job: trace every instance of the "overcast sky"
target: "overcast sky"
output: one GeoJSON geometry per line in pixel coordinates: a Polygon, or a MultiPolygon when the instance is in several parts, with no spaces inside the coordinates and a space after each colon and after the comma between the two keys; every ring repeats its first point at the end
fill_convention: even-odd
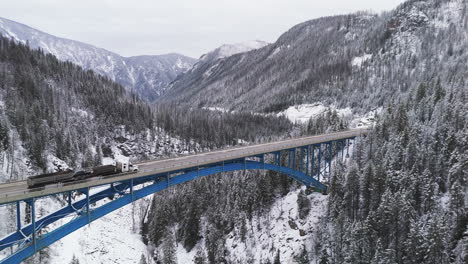
{"type": "Polygon", "coordinates": [[[95,45],[126,56],[147,54],[152,55],[175,52],[198,58],[201,55],[223,44],[240,42],[248,40],[262,40],[272,43],[283,33],[294,25],[311,19],[329,15],[344,14],[361,10],[370,10],[377,12],[392,9],[404,0],[151,0],[42,0],[38,1],[24,0],[1,0],[0,16],[16,21],[57,36],[76,40],[95,45]]]}

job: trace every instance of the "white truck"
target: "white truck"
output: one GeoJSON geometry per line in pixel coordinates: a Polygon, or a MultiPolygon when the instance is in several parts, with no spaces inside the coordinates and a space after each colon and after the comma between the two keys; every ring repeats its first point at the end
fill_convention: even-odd
{"type": "Polygon", "coordinates": [[[118,172],[138,172],[139,170],[139,169],[138,165],[135,165],[123,162],[116,162],[116,167],[118,172]]]}

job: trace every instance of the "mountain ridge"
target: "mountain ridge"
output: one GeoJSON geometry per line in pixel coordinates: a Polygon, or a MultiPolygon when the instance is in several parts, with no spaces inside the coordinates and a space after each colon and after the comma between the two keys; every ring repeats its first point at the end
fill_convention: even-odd
{"type": "Polygon", "coordinates": [[[245,53],[241,53],[194,68],[179,77],[171,84],[171,89],[157,101],[183,103],[203,107],[217,107],[229,110],[264,112],[280,112],[291,106],[305,104],[322,103],[326,105],[335,105],[340,108],[351,107],[354,111],[367,112],[377,107],[381,107],[387,98],[395,92],[406,92],[412,86],[416,86],[423,82],[430,82],[439,74],[437,68],[448,69],[442,65],[462,62],[461,57],[466,55],[462,47],[466,33],[466,1],[455,0],[431,1],[421,1],[417,0],[404,3],[392,11],[378,15],[366,12],[319,18],[304,22],[293,27],[279,37],[277,41],[265,47],[245,53]],[[447,50],[458,56],[445,56],[447,50]],[[430,62],[430,57],[439,59],[430,62]]]}
{"type": "Polygon", "coordinates": [[[68,61],[94,71],[102,75],[106,76],[119,83],[128,89],[134,91],[141,97],[149,101],[153,101],[160,96],[161,90],[180,74],[192,67],[197,60],[177,53],[171,53],[159,55],[142,55],[126,57],[120,55],[114,52],[82,42],[54,36],[54,35],[35,29],[27,25],[11,20],[0,17],[0,34],[24,44],[28,44],[31,48],[36,49],[40,48],[45,52],[55,55],[62,61],[68,61]],[[147,66],[142,67],[143,63],[147,66]]]}

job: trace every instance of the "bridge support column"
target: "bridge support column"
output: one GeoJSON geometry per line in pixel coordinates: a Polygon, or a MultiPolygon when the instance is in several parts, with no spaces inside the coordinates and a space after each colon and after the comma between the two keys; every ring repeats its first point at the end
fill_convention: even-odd
{"type": "Polygon", "coordinates": [[[315,175],[314,168],[315,152],[315,145],[311,145],[312,150],[311,157],[311,176],[314,177],[315,175]]]}
{"type": "Polygon", "coordinates": [[[318,164],[317,162],[318,167],[316,168],[318,168],[317,177],[319,182],[320,182],[321,166],[321,162],[322,148],[322,144],[319,144],[318,147],[319,147],[318,152],[319,150],[318,155],[318,164]]]}
{"type": "Polygon", "coordinates": [[[89,187],[85,190],[86,200],[86,213],[88,217],[88,224],[92,223],[91,222],[90,217],[90,201],[89,197],[90,199],[89,192],[89,187]]]}
{"type": "Polygon", "coordinates": [[[295,169],[296,167],[296,149],[295,147],[292,151],[292,169],[295,169]]]}
{"type": "Polygon", "coordinates": [[[303,152],[304,154],[303,149],[302,147],[300,148],[299,149],[299,156],[298,154],[299,162],[299,171],[302,172],[303,172],[303,161],[304,157],[303,152]]]}
{"type": "Polygon", "coordinates": [[[355,156],[354,153],[355,155],[356,143],[355,138],[352,139],[353,143],[352,142],[353,146],[353,147],[351,155],[353,160],[355,160],[355,156]]]}
{"type": "Polygon", "coordinates": [[[310,150],[310,146],[307,146],[306,149],[306,174],[307,176],[311,175],[309,173],[309,164],[310,150]]]}
{"type": "Polygon", "coordinates": [[[17,201],[16,204],[16,209],[17,213],[16,217],[17,223],[17,230],[21,230],[21,210],[20,201],[17,201]]]}
{"type": "Polygon", "coordinates": [[[129,188],[132,200],[132,204],[134,200],[133,187],[134,187],[133,184],[133,179],[131,179],[130,182],[130,188],[129,188]]]}
{"type": "Polygon", "coordinates": [[[265,169],[265,154],[261,154],[261,158],[262,168],[265,169]]]}
{"type": "Polygon", "coordinates": [[[281,166],[280,161],[281,163],[280,157],[281,159],[281,152],[277,152],[276,155],[276,165],[281,166]]]}
{"type": "Polygon", "coordinates": [[[342,140],[340,141],[341,149],[341,159],[343,162],[344,158],[344,140],[342,140]]]}
{"type": "Polygon", "coordinates": [[[68,202],[68,206],[72,206],[72,192],[70,191],[68,191],[68,197],[67,198],[68,202]]]}
{"type": "Polygon", "coordinates": [[[332,166],[333,150],[333,142],[330,142],[330,151],[329,166],[329,175],[330,175],[332,167],[330,166],[332,166]]]}
{"type": "Polygon", "coordinates": [[[328,176],[330,176],[331,170],[332,154],[333,148],[332,146],[333,142],[329,142],[328,145],[328,150],[329,148],[328,153],[328,176]]]}
{"type": "Polygon", "coordinates": [[[350,145],[349,139],[346,139],[346,144],[347,152],[346,157],[349,157],[349,143],[350,145]]]}

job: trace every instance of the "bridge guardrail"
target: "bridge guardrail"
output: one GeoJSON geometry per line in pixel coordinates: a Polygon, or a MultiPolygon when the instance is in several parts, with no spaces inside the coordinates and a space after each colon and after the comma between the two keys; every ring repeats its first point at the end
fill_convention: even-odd
{"type": "MultiPolygon", "coordinates": [[[[281,142],[282,141],[276,142],[268,142],[256,144],[246,145],[239,145],[222,149],[210,150],[209,150],[198,152],[191,154],[183,154],[179,156],[172,157],[168,157],[156,160],[146,160],[138,161],[135,165],[143,164],[155,161],[161,161],[178,158],[191,156],[194,155],[201,155],[209,153],[220,152],[224,151],[242,149],[242,148],[251,147],[267,144],[273,144],[281,142]]],[[[326,133],[314,135],[306,135],[295,138],[291,138],[281,140],[283,141],[289,141],[294,140],[307,139],[313,137],[320,137],[326,135],[330,135],[337,134],[345,132],[355,132],[353,131],[368,132],[370,129],[367,127],[363,128],[345,129],[342,130],[336,131],[330,133],[326,133]]]]}

